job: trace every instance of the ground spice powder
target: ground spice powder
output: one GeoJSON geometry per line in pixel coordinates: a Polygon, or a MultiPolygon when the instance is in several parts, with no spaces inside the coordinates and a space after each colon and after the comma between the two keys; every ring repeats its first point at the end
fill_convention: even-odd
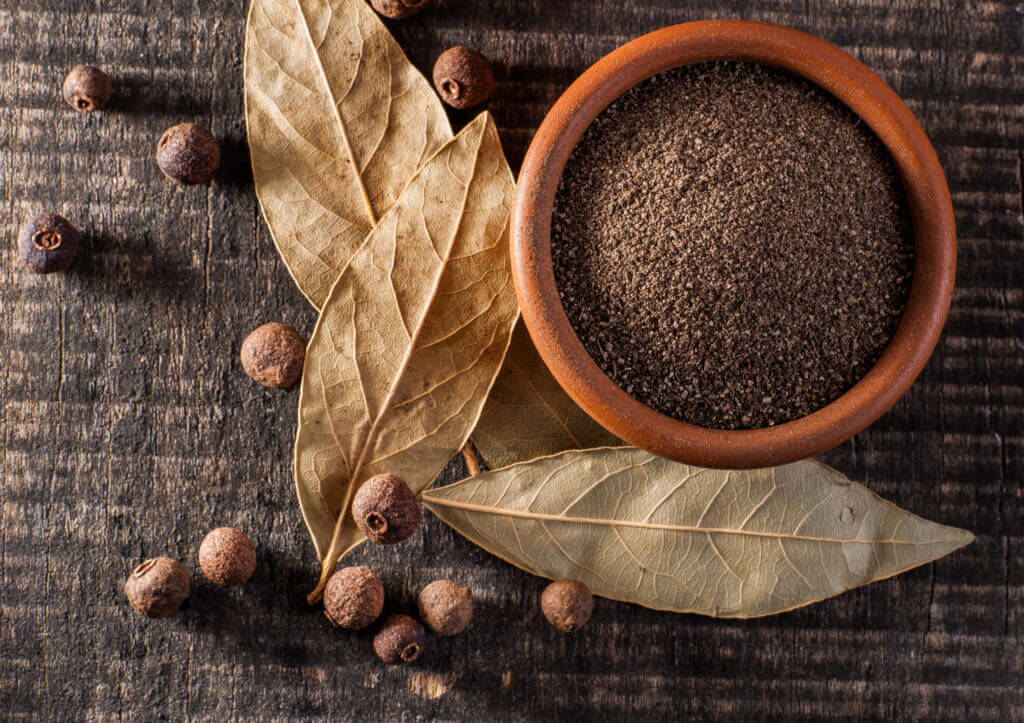
{"type": "Polygon", "coordinates": [[[912,230],[902,186],[887,151],[859,118],[834,98],[804,80],[762,66],[740,63],[690,65],[661,73],[626,92],[596,119],[575,149],[561,180],[552,221],[552,247],[556,280],[569,320],[590,355],[619,386],[647,405],[667,415],[705,427],[733,429],[772,426],[808,414],[837,398],[867,372],[892,338],[907,300],[912,270],[912,230]]]}

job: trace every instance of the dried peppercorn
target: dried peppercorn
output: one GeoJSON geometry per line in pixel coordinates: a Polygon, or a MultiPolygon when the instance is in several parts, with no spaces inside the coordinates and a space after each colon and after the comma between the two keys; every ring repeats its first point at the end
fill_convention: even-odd
{"type": "Polygon", "coordinates": [[[469,588],[449,580],[438,580],[429,584],[419,593],[418,604],[421,618],[428,628],[439,634],[449,636],[456,635],[464,631],[470,623],[473,612],[472,594],[469,588]]]}
{"type": "Polygon", "coordinates": [[[40,213],[20,227],[18,238],[18,249],[21,260],[32,271],[39,274],[46,274],[64,270],[69,267],[77,255],[80,242],[78,231],[65,219],[54,213],[40,213]]]}
{"type": "Polygon", "coordinates": [[[371,4],[378,13],[390,19],[404,19],[412,16],[420,12],[429,4],[430,0],[371,0],[371,4]]]}
{"type": "Polygon", "coordinates": [[[367,480],[359,489],[353,499],[352,510],[357,525],[366,537],[374,542],[382,544],[393,544],[408,538],[415,530],[421,521],[423,512],[421,502],[406,484],[393,474],[381,474],[367,480]]]}
{"type": "Polygon", "coordinates": [[[220,149],[216,139],[208,130],[192,123],[182,123],[166,130],[158,141],[156,158],[161,171],[170,179],[181,185],[193,185],[211,182],[220,164],[220,149]]]}
{"type": "Polygon", "coordinates": [[[135,568],[125,583],[124,590],[131,606],[139,613],[152,618],[164,618],[177,611],[190,592],[190,582],[187,572],[180,562],[166,557],[159,557],[146,560],[135,568]]]}
{"type": "Polygon", "coordinates": [[[593,597],[588,587],[578,580],[564,579],[553,582],[546,587],[541,596],[541,606],[543,614],[552,625],[564,632],[574,632],[588,622],[593,610],[593,597]]]}
{"type": "Polygon", "coordinates": [[[324,592],[324,607],[326,617],[336,626],[351,630],[357,630],[367,627],[379,617],[383,609],[385,595],[383,586],[375,574],[365,567],[354,566],[337,570],[327,582],[324,592]]]}
{"type": "Polygon", "coordinates": [[[457,46],[447,50],[437,59],[433,71],[433,81],[442,99],[451,106],[457,109],[465,109],[474,107],[486,101],[493,93],[495,86],[494,73],[488,60],[479,52],[463,46],[457,46]]]}
{"type": "Polygon", "coordinates": [[[262,325],[249,334],[243,342],[241,349],[241,362],[247,374],[257,382],[271,388],[291,388],[300,380],[305,357],[306,341],[293,327],[276,322],[272,322],[262,325]]]}
{"type": "Polygon", "coordinates": [[[256,555],[255,548],[249,537],[237,529],[226,527],[213,529],[205,538],[200,545],[198,557],[201,569],[206,578],[215,584],[227,587],[241,585],[250,579],[256,569],[256,555]]]}
{"type": "Polygon", "coordinates": [[[425,643],[425,632],[422,625],[413,618],[407,615],[398,614],[389,616],[384,622],[380,630],[374,638],[373,643],[375,651],[380,659],[386,663],[391,664],[411,663],[421,656],[425,643]]]}
{"type": "Polygon", "coordinates": [[[97,67],[86,65],[79,65],[72,69],[65,79],[62,88],[62,93],[65,100],[72,108],[81,113],[89,113],[103,108],[110,100],[112,93],[112,84],[106,73],[97,67]]]}

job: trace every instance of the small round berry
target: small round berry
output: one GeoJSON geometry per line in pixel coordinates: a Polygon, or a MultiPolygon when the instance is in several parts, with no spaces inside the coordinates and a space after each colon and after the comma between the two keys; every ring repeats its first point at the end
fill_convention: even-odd
{"type": "Polygon", "coordinates": [[[437,59],[433,71],[433,81],[442,99],[449,105],[457,109],[465,109],[475,107],[486,101],[494,91],[495,85],[494,73],[488,60],[479,52],[463,46],[457,46],[447,50],[437,59]]]}
{"type": "Polygon", "coordinates": [[[18,249],[21,260],[32,271],[39,274],[47,274],[64,270],[69,267],[77,255],[80,239],[78,232],[66,219],[54,213],[41,213],[31,219],[20,227],[18,238],[18,249]]]}
{"type": "Polygon", "coordinates": [[[177,611],[190,592],[190,582],[187,572],[180,562],[166,557],[160,557],[147,560],[136,567],[125,583],[124,590],[131,606],[142,615],[153,618],[167,617],[177,611]]]}
{"type": "Polygon", "coordinates": [[[213,529],[204,539],[199,547],[199,561],[202,572],[209,581],[225,587],[231,587],[243,584],[250,579],[256,568],[256,555],[255,548],[250,538],[237,529],[226,527],[213,529]]]}
{"type": "Polygon", "coordinates": [[[355,566],[343,568],[335,572],[328,581],[324,591],[324,605],[326,617],[336,626],[351,630],[358,630],[366,627],[376,620],[382,613],[384,601],[384,587],[374,573],[365,567],[355,566]]]}
{"type": "Polygon", "coordinates": [[[398,543],[412,535],[422,519],[423,510],[421,502],[406,484],[399,478],[391,474],[381,474],[367,480],[355,494],[352,505],[353,515],[358,527],[370,541],[382,544],[398,543]]]}
{"type": "Polygon", "coordinates": [[[101,109],[109,102],[112,92],[112,85],[108,76],[99,68],[86,65],[79,65],[72,69],[65,79],[62,89],[64,99],[72,108],[81,113],[89,113],[101,109]]]}
{"type": "Polygon", "coordinates": [[[184,123],[172,127],[165,131],[157,145],[157,162],[162,172],[170,179],[181,185],[191,185],[209,183],[213,178],[220,164],[220,150],[216,138],[206,129],[191,123],[184,123]]]}
{"type": "Polygon", "coordinates": [[[464,631],[470,623],[473,612],[472,594],[469,588],[449,580],[438,580],[429,584],[419,593],[418,602],[421,619],[430,629],[439,634],[449,636],[456,635],[464,631]]]}
{"type": "Polygon", "coordinates": [[[241,352],[241,362],[247,374],[254,380],[267,387],[284,389],[293,387],[300,379],[305,358],[306,341],[293,327],[276,322],[271,322],[260,326],[250,333],[242,343],[241,352]]]}
{"type": "Polygon", "coordinates": [[[371,4],[378,13],[390,19],[404,19],[412,16],[423,10],[426,6],[430,4],[430,0],[371,0],[371,4]]]}
{"type": "Polygon", "coordinates": [[[594,601],[589,588],[583,583],[577,580],[564,579],[553,582],[546,587],[541,596],[541,607],[544,615],[551,624],[563,632],[574,632],[587,623],[592,614],[594,601]]]}
{"type": "Polygon", "coordinates": [[[425,642],[425,632],[422,625],[411,616],[398,614],[389,616],[384,622],[380,630],[374,638],[373,645],[378,657],[384,662],[390,664],[410,663],[419,658],[423,650],[425,642]]]}

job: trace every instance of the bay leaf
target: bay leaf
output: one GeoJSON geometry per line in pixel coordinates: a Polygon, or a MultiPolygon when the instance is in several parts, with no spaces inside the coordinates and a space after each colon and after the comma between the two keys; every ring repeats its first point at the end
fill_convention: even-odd
{"type": "Polygon", "coordinates": [[[331,287],[378,219],[393,205],[409,179],[453,134],[438,96],[364,0],[252,0],[246,28],[245,53],[245,103],[249,145],[257,198],[277,247],[298,287],[317,308],[321,307],[331,287]]]}
{"type": "Polygon", "coordinates": [[[507,356],[471,438],[486,464],[493,469],[571,449],[582,449],[605,446],[622,446],[626,444],[606,430],[582,410],[564,391],[549,371],[535,348],[524,323],[520,319],[514,332],[507,356]]]}
{"type": "Polygon", "coordinates": [[[383,216],[332,288],[308,346],[299,403],[299,423],[295,451],[295,476],[300,505],[323,565],[320,583],[310,598],[315,601],[340,557],[364,539],[352,519],[349,507],[356,488],[367,478],[386,471],[398,475],[417,493],[426,488],[466,441],[475,424],[507,350],[517,312],[510,272],[508,234],[514,183],[492,118],[486,112],[468,125],[415,175],[391,210],[383,216]]]}
{"type": "Polygon", "coordinates": [[[422,499],[430,510],[457,531],[500,558],[542,577],[582,579],[595,594],[657,609],[736,618],[758,617],[787,611],[902,572],[948,554],[974,540],[970,532],[926,521],[892,504],[819,462],[807,460],[776,468],[747,471],[709,470],[676,463],[635,448],[605,448],[566,452],[505,468],[425,493],[422,499]]]}

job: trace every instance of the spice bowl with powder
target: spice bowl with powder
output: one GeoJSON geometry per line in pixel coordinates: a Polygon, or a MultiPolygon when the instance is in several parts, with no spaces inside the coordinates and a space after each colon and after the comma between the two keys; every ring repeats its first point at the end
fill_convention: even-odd
{"type": "Polygon", "coordinates": [[[598,62],[574,83],[551,110],[531,144],[520,173],[513,224],[513,271],[524,319],[542,358],[571,397],[597,421],[630,443],[680,461],[712,467],[743,468],[781,464],[822,452],[856,434],[888,410],[909,388],[935,347],[950,304],[955,272],[955,230],[948,188],[935,152],[908,109],[879,77],[843,51],[814,37],[781,27],[742,21],[712,21],[668,27],[629,43],[598,62]]]}

